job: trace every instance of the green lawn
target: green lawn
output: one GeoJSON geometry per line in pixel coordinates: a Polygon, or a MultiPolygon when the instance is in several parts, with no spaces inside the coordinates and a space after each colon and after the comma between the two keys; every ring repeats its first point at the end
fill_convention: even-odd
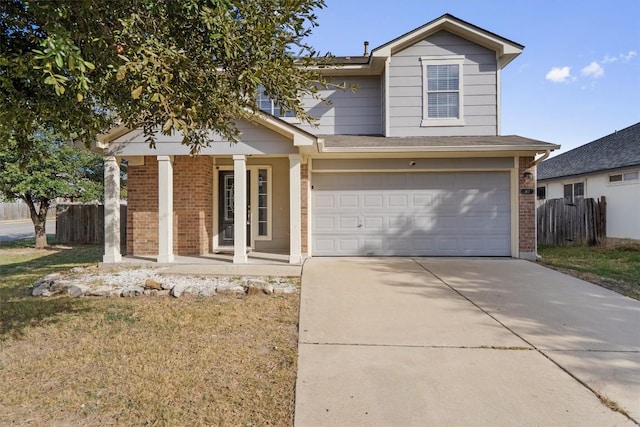
{"type": "Polygon", "coordinates": [[[582,246],[554,247],[539,247],[539,253],[542,257],[541,263],[568,273],[634,298],[640,299],[640,245],[634,244],[627,244],[614,247],[582,246]]]}
{"type": "Polygon", "coordinates": [[[78,266],[98,263],[102,248],[94,246],[69,247],[52,245],[49,250],[34,250],[32,240],[5,244],[0,249],[0,425],[248,425],[292,425],[297,355],[297,327],[299,298],[297,294],[265,296],[163,297],[109,298],[31,297],[30,284],[44,275],[78,266]]]}

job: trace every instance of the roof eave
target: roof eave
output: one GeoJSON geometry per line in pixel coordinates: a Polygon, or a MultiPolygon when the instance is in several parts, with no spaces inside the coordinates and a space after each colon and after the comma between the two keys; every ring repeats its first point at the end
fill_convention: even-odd
{"type": "Polygon", "coordinates": [[[477,146],[473,145],[467,146],[399,146],[373,147],[328,147],[323,143],[319,144],[320,152],[325,153],[381,153],[404,152],[500,152],[534,152],[537,154],[559,149],[559,145],[546,146],[536,145],[489,145],[477,146]]]}

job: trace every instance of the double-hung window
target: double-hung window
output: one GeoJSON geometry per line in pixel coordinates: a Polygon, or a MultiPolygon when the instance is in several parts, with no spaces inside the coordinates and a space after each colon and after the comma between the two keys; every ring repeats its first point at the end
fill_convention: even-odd
{"type": "Polygon", "coordinates": [[[291,111],[285,110],[278,104],[265,94],[263,86],[259,86],[258,91],[256,98],[257,104],[259,109],[274,116],[282,118],[294,118],[295,114],[291,111]]]}
{"type": "Polygon", "coordinates": [[[459,126],[464,125],[463,82],[463,70],[464,56],[432,56],[430,57],[421,57],[423,88],[423,114],[421,126],[459,126]]]}

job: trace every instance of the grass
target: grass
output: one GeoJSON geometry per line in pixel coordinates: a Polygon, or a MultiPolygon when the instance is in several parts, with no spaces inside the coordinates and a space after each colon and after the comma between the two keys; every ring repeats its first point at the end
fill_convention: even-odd
{"type": "Polygon", "coordinates": [[[0,250],[0,406],[0,425],[267,425],[291,425],[293,421],[294,389],[297,353],[297,326],[299,299],[297,294],[253,297],[218,296],[207,298],[185,297],[178,299],[165,297],[113,298],[38,298],[29,296],[30,284],[44,275],[76,266],[97,263],[101,250],[94,246],[65,247],[56,246],[44,251],[31,250],[29,240],[2,246],[0,250]]]}
{"type": "Polygon", "coordinates": [[[612,247],[584,246],[552,247],[539,247],[539,253],[542,257],[541,263],[604,287],[636,299],[640,299],[640,244],[626,244],[612,247]]]}

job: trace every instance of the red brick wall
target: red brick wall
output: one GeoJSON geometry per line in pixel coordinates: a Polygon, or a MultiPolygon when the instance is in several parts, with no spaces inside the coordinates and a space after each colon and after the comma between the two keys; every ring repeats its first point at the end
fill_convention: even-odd
{"type": "Polygon", "coordinates": [[[520,157],[518,174],[519,180],[519,187],[518,191],[519,197],[519,252],[535,253],[536,249],[536,216],[535,206],[536,194],[522,194],[519,190],[526,188],[535,189],[536,170],[536,166],[530,166],[535,158],[532,157],[520,157]],[[531,172],[531,178],[524,178],[524,172],[531,172]]]}
{"type": "Polygon", "coordinates": [[[213,229],[213,166],[211,156],[175,156],[173,168],[174,202],[174,252],[178,255],[203,255],[211,252],[213,229]]]}
{"type": "Polygon", "coordinates": [[[155,156],[146,156],[142,166],[128,166],[127,175],[127,255],[156,255],[158,251],[158,164],[155,156]]]}
{"type": "Polygon", "coordinates": [[[308,231],[307,227],[308,223],[308,198],[309,194],[308,185],[309,174],[308,169],[308,164],[301,164],[301,168],[300,172],[301,176],[301,252],[304,254],[308,254],[308,231]]]}
{"type": "MultiPolygon", "coordinates": [[[[211,252],[213,219],[213,168],[210,156],[175,156],[173,165],[174,207],[174,253],[178,255],[201,255],[211,252]]],[[[158,164],[155,156],[146,156],[144,166],[129,166],[128,171],[127,247],[127,255],[157,255],[158,251],[158,164]]]]}

